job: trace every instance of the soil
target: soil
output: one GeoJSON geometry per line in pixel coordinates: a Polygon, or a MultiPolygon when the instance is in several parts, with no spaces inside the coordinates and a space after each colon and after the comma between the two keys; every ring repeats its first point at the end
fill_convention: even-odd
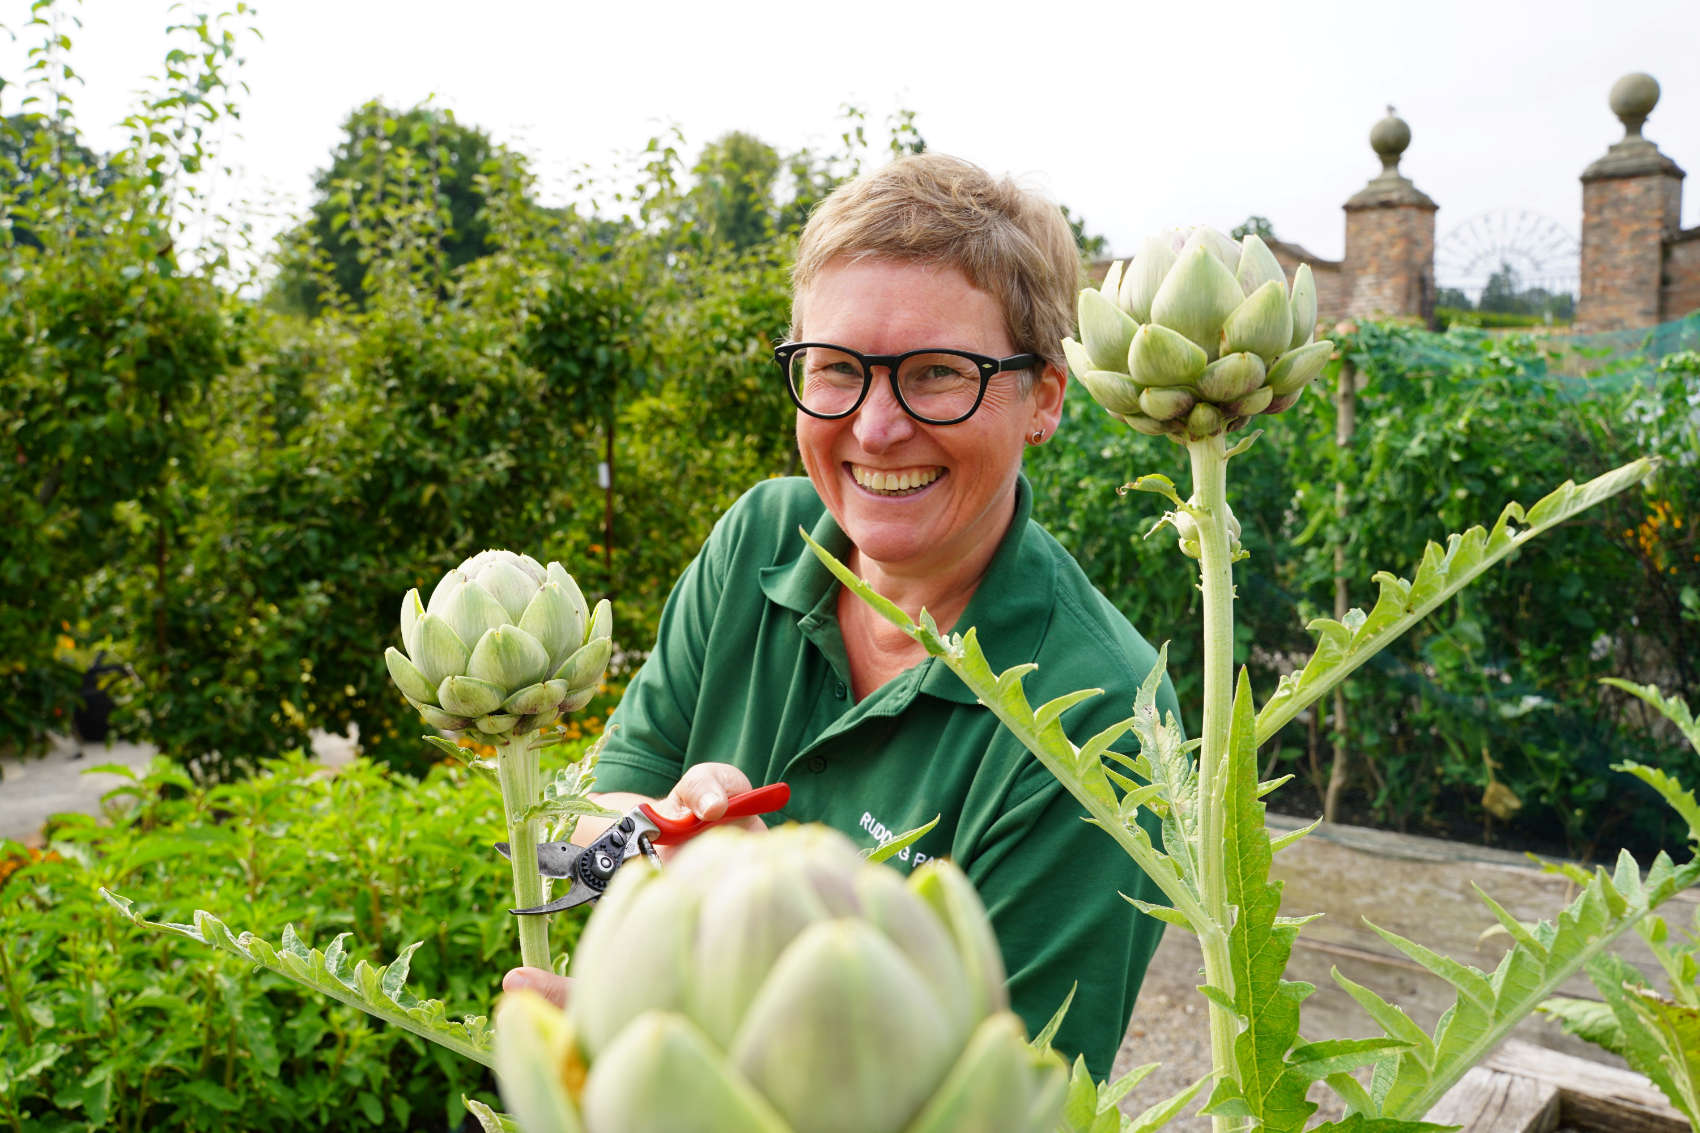
{"type": "MultiPolygon", "coordinates": [[[[1132,1117],[1184,1090],[1210,1071],[1211,1061],[1205,1001],[1196,989],[1202,981],[1202,955],[1192,935],[1170,926],[1146,974],[1127,1035],[1118,1054],[1113,1073],[1116,1078],[1135,1068],[1153,1063],[1161,1064],[1122,1102],[1121,1109],[1132,1117]]],[[[1197,1113],[1209,1091],[1207,1086],[1179,1117],[1173,1119],[1163,1128],[1174,1133],[1209,1133],[1211,1121],[1197,1113]]],[[[1339,1098],[1324,1086],[1311,1093],[1311,1100],[1320,1104],[1312,1123],[1341,1118],[1345,1109],[1339,1098]]]]}
{"type": "MultiPolygon", "coordinates": [[[[1507,946],[1505,934],[1483,932],[1496,923],[1477,895],[1478,886],[1520,921],[1552,920],[1575,894],[1567,879],[1535,868],[1524,855],[1497,848],[1343,825],[1326,825],[1278,853],[1271,877],[1283,886],[1283,912],[1291,916],[1322,914],[1300,934],[1284,978],[1309,983],[1317,990],[1304,1001],[1301,1025],[1305,1038],[1370,1037],[1381,1031],[1333,979],[1334,971],[1379,992],[1430,1032],[1456,991],[1396,951],[1368,926],[1375,924],[1484,971],[1493,971],[1507,946]]],[[[1199,992],[1203,956],[1193,935],[1171,925],[1149,968],[1114,1071],[1117,1076],[1149,1063],[1161,1063],[1121,1104],[1131,1116],[1187,1088],[1211,1069],[1206,1002],[1199,992]]],[[[1624,1069],[1623,1061],[1568,1035],[1552,1020],[1538,1014],[1522,1021],[1508,1037],[1624,1069]]],[[[1639,939],[1625,937],[1614,948],[1660,984],[1663,975],[1639,939]]],[[[1663,912],[1668,923],[1689,923],[1700,914],[1700,889],[1676,897],[1663,912]]],[[[1341,1117],[1344,1105],[1328,1086],[1317,1085],[1309,1098],[1320,1106],[1311,1124],[1341,1117]]],[[[1202,1096],[1167,1127],[1181,1133],[1208,1130],[1209,1120],[1197,1115],[1202,1096]]],[[[1598,998],[1586,976],[1579,974],[1560,988],[1560,994],[1598,998]]],[[[1271,813],[1271,831],[1291,831],[1308,821],[1271,813]]]]}

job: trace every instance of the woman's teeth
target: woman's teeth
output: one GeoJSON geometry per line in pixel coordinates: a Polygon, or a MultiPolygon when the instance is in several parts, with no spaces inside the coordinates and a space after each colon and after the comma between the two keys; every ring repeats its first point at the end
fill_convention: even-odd
{"type": "Polygon", "coordinates": [[[856,482],[862,487],[879,492],[896,494],[915,490],[930,484],[942,475],[943,470],[939,468],[910,469],[897,471],[884,471],[852,466],[851,471],[856,482]]]}

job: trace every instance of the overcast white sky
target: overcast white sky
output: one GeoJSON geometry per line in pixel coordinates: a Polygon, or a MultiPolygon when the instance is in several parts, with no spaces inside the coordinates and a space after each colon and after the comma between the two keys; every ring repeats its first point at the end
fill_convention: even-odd
{"type": "MultiPolygon", "coordinates": [[[[623,5],[566,0],[259,0],[261,39],[247,42],[245,116],[223,152],[242,167],[247,195],[275,194],[299,208],[351,109],[373,97],[402,108],[429,97],[531,157],[547,198],[562,198],[573,167],[604,164],[672,124],[695,146],[733,128],[755,133],[782,150],[834,141],[843,103],[861,104],[876,128],[897,107],[913,109],[929,146],[1029,180],[1072,208],[1124,255],[1146,234],[1171,224],[1210,223],[1226,230],[1255,212],[1324,259],[1343,253],[1343,201],[1380,170],[1366,135],[1391,102],[1414,132],[1401,170],[1439,203],[1440,240],[1492,209],[1528,210],[1575,234],[1580,214],[1579,172],[1623,133],[1605,101],[1613,81],[1631,70],[1653,73],[1664,91],[1645,133],[1681,166],[1700,175],[1700,25],[1694,0],[1336,2],[1301,0],[1212,3],[1052,0],[1022,5],[865,0],[855,4],[762,0],[725,4],[661,0],[623,5]]],[[[164,53],[170,0],[60,0],[81,22],[72,59],[87,81],[75,94],[79,121],[100,149],[164,53]]],[[[29,0],[0,0],[0,21],[17,39],[0,36],[0,77],[20,78],[29,0]]],[[[1682,222],[1700,225],[1700,176],[1689,179],[1682,222]]],[[[19,89],[0,94],[0,110],[16,111],[19,89]]]]}

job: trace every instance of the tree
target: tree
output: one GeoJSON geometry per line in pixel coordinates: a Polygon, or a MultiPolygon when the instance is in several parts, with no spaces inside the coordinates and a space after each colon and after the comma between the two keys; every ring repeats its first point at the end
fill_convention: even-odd
{"type": "Polygon", "coordinates": [[[1527,313],[1527,305],[1521,294],[1520,281],[1517,271],[1508,261],[1501,261],[1499,268],[1491,274],[1482,292],[1479,307],[1480,311],[1500,313],[1527,313]]]}
{"type": "Polygon", "coordinates": [[[1277,239],[1272,224],[1266,217],[1258,215],[1250,215],[1244,222],[1232,229],[1230,235],[1236,240],[1241,240],[1245,235],[1254,234],[1266,242],[1277,239]]]}
{"type": "Polygon", "coordinates": [[[449,111],[423,104],[399,113],[374,100],[355,110],[344,124],[344,139],[334,152],[330,167],[318,174],[310,217],[293,235],[274,293],[283,306],[313,313],[326,301],[326,283],[356,308],[363,307],[370,290],[368,273],[375,260],[372,247],[376,233],[362,217],[399,218],[402,213],[423,209],[436,216],[437,239],[433,254],[440,272],[445,275],[487,252],[489,231],[482,213],[487,201],[481,178],[502,152],[483,131],[459,124],[449,111]],[[355,208],[357,198],[373,207],[355,208]]]}
{"type": "Polygon", "coordinates": [[[67,123],[56,124],[41,114],[20,114],[0,118],[0,227],[9,228],[12,240],[20,247],[42,248],[41,240],[28,217],[36,211],[36,203],[56,195],[67,207],[54,210],[78,231],[86,230],[87,218],[78,219],[90,203],[112,188],[120,176],[108,157],[94,153],[81,142],[75,127],[67,123]]]}
{"type": "Polygon", "coordinates": [[[1474,305],[1466,292],[1460,289],[1447,287],[1442,287],[1437,290],[1436,299],[1436,307],[1460,310],[1474,310],[1474,305]]]}
{"type": "Polygon", "coordinates": [[[696,182],[685,197],[697,237],[704,244],[740,253],[774,238],[779,227],[780,211],[773,197],[781,163],[777,150],[752,134],[732,130],[709,143],[691,170],[696,182]]]}
{"type": "MultiPolygon", "coordinates": [[[[871,149],[863,111],[853,105],[843,109],[842,149],[833,153],[805,147],[784,155],[764,141],[743,131],[728,132],[708,144],[691,171],[695,184],[684,196],[684,218],[694,227],[694,247],[741,253],[801,231],[813,210],[833,189],[858,173],[871,149]]],[[[887,119],[885,149],[890,159],[925,152],[927,144],[914,123],[915,112],[901,109],[887,119]]]]}
{"type": "Polygon", "coordinates": [[[1086,222],[1084,218],[1075,216],[1066,205],[1061,205],[1060,209],[1064,218],[1068,223],[1074,236],[1075,242],[1082,258],[1088,262],[1105,257],[1108,249],[1108,240],[1101,234],[1089,234],[1086,229],[1086,222]]]}

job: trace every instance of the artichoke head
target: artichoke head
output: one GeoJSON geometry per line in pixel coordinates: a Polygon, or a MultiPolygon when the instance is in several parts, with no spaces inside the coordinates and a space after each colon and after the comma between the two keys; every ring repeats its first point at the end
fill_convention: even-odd
{"type": "Polygon", "coordinates": [[[1318,297],[1309,265],[1300,264],[1289,282],[1273,250],[1253,233],[1236,242],[1211,228],[1202,226],[1187,230],[1172,230],[1146,240],[1131,263],[1113,263],[1103,285],[1082,292],[1080,299],[1081,342],[1067,341],[1072,369],[1088,391],[1108,412],[1141,432],[1183,442],[1243,428],[1252,417],[1288,409],[1332,357],[1332,342],[1314,340],[1318,297]]]}
{"type": "Polygon", "coordinates": [[[485,550],[446,573],[425,602],[414,588],[403,598],[399,620],[403,649],[387,648],[384,659],[394,682],[430,726],[446,731],[471,731],[500,740],[540,729],[587,703],[600,683],[611,652],[611,606],[603,599],[592,612],[572,576],[556,561],[544,566],[529,556],[502,550],[485,550]]]}
{"type": "Polygon", "coordinates": [[[535,997],[505,996],[497,1009],[496,1068],[505,1101],[525,1133],[700,1130],[733,1133],[935,1133],[970,1130],[1047,1133],[1060,1117],[1066,1082],[1060,1058],[1027,1045],[1020,1020],[1008,1010],[1000,953],[978,898],[962,873],[945,860],[926,863],[906,881],[890,868],[865,862],[846,838],[822,827],[789,826],[758,834],[722,826],[697,837],[660,873],[636,861],[620,871],[589,922],[572,961],[573,990],[565,1013],[535,997]]]}

